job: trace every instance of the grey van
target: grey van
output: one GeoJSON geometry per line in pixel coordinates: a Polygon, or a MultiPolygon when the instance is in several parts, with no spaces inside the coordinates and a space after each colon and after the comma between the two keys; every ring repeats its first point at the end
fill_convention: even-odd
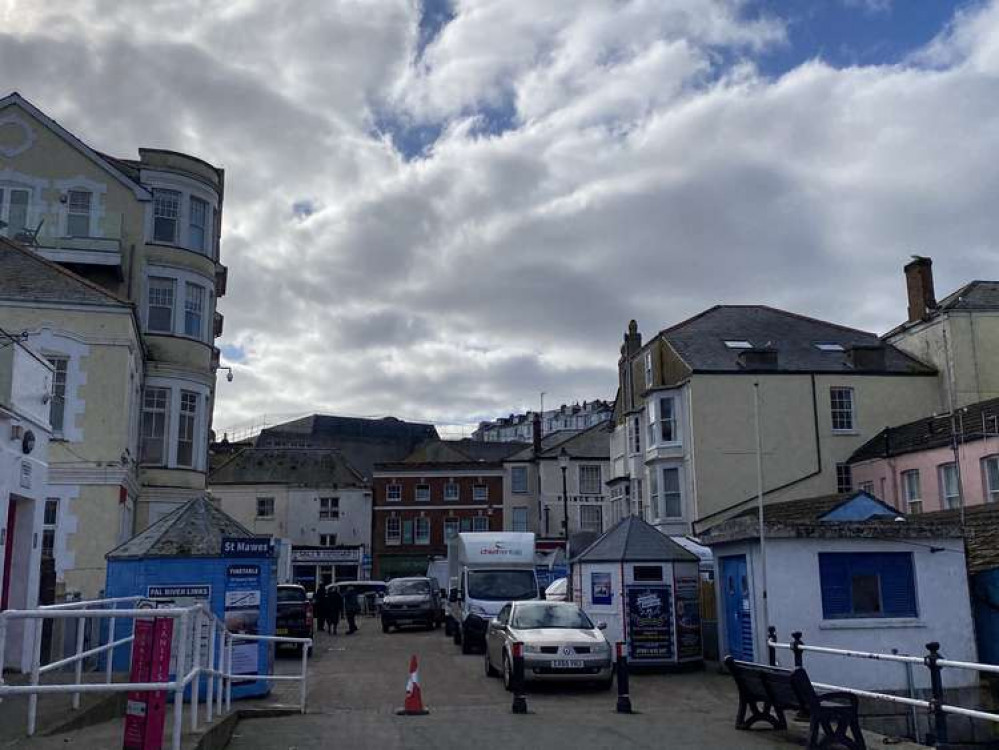
{"type": "Polygon", "coordinates": [[[387,585],[381,609],[382,632],[388,632],[390,628],[405,625],[421,625],[429,629],[439,627],[442,619],[442,607],[439,586],[435,580],[427,577],[393,578],[387,585]]]}

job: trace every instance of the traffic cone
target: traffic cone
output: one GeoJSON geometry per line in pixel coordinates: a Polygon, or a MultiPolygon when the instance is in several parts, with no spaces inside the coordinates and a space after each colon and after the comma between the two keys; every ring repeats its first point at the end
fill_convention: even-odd
{"type": "Polygon", "coordinates": [[[396,712],[399,715],[425,715],[430,712],[423,706],[421,688],[420,689],[418,666],[416,655],[412,655],[409,670],[409,676],[406,687],[406,693],[404,707],[396,712]]]}

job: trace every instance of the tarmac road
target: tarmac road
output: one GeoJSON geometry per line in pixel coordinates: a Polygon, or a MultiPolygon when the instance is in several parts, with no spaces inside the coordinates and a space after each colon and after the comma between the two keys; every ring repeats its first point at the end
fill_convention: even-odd
{"type": "Polygon", "coordinates": [[[787,748],[801,745],[797,739],[772,732],[737,732],[733,727],[737,703],[732,679],[709,671],[670,675],[632,675],[631,694],[636,716],[615,713],[616,692],[576,686],[544,686],[528,692],[529,716],[511,714],[511,695],[504,690],[501,680],[485,677],[482,655],[463,656],[441,630],[382,633],[377,620],[361,618],[359,632],[352,636],[316,634],[316,654],[310,666],[309,712],[304,716],[244,720],[239,724],[230,747],[234,750],[299,750],[334,747],[347,749],[412,750],[508,748],[584,748],[588,750],[719,748],[787,748]],[[418,657],[422,691],[430,716],[396,717],[395,710],[403,705],[411,653],[418,657]]]}

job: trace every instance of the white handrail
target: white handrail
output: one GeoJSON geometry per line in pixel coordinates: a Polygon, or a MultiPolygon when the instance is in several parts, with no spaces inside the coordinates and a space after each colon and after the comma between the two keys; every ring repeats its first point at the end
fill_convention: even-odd
{"type": "MultiPolygon", "coordinates": [[[[30,621],[34,628],[33,650],[29,685],[6,685],[0,670],[0,702],[5,696],[28,695],[27,735],[33,735],[36,729],[38,696],[72,693],[74,709],[79,706],[79,696],[84,693],[157,692],[173,692],[174,698],[171,745],[174,750],[181,748],[185,688],[190,684],[191,730],[197,731],[201,679],[206,678],[205,717],[209,723],[231,710],[233,680],[296,681],[300,682],[300,706],[302,713],[306,712],[308,668],[308,654],[314,642],[308,638],[230,633],[223,622],[203,603],[182,607],[143,608],[134,606],[139,601],[156,601],[146,597],[136,596],[72,602],[41,607],[33,610],[6,610],[0,613],[0,656],[5,652],[8,621],[30,621]],[[115,627],[118,619],[135,620],[152,617],[173,619],[176,649],[175,676],[173,680],[162,682],[111,682],[115,649],[134,641],[134,634],[115,639],[115,627]],[[238,641],[280,644],[289,643],[302,646],[302,665],[300,675],[233,674],[233,644],[238,641]],[[78,621],[74,653],[47,665],[41,666],[41,631],[45,619],[78,621]],[[106,653],[105,682],[85,683],[82,678],[84,661],[106,653]],[[87,620],[98,622],[108,620],[107,641],[85,650],[87,620]],[[74,665],[72,683],[40,684],[40,676],[70,665],[74,665]],[[207,635],[207,654],[202,654],[202,635],[207,635]],[[118,610],[119,604],[130,607],[118,610]]],[[[97,640],[101,638],[100,629],[94,628],[97,640]]]]}

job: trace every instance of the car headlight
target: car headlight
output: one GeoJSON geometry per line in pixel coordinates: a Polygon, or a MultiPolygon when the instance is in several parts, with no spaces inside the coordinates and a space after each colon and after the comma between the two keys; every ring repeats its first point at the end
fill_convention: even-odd
{"type": "Polygon", "coordinates": [[[481,616],[487,617],[488,614],[485,608],[479,605],[473,604],[469,604],[469,613],[481,616]]]}
{"type": "Polygon", "coordinates": [[[534,654],[541,653],[541,646],[534,644],[524,644],[523,649],[525,653],[532,653],[534,654]]]}
{"type": "Polygon", "coordinates": [[[609,653],[611,650],[610,644],[606,641],[601,641],[603,642],[598,642],[593,651],[603,654],[609,653]]]}

